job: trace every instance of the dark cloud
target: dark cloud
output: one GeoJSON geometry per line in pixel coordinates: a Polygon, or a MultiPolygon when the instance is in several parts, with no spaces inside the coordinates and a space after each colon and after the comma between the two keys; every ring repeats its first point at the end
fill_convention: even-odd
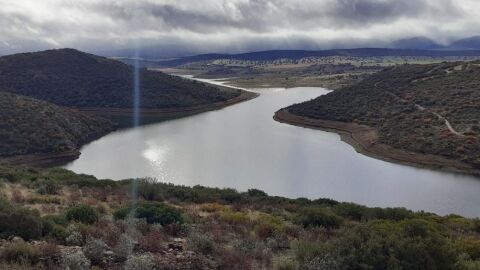
{"type": "Polygon", "coordinates": [[[181,51],[188,52],[238,51],[256,49],[285,48],[305,48],[314,49],[335,46],[356,46],[385,43],[391,40],[415,36],[425,36],[441,42],[454,38],[477,34],[480,22],[475,12],[480,6],[477,0],[295,0],[138,0],[79,0],[75,1],[67,0],[0,0],[0,49],[5,52],[37,47],[74,47],[91,50],[101,50],[126,48],[136,43],[143,47],[157,46],[171,52],[181,51]]]}

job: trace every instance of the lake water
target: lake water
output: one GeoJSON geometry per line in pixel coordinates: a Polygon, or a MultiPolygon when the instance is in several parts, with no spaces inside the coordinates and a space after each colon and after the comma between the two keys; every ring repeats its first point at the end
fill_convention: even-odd
{"type": "Polygon", "coordinates": [[[215,187],[229,187],[244,191],[250,188],[261,189],[270,194],[288,197],[329,198],[372,206],[388,207],[399,206],[443,214],[455,213],[472,217],[480,217],[480,179],[472,177],[415,168],[381,161],[358,154],[336,134],[278,123],[272,119],[274,112],[285,106],[308,100],[327,93],[327,89],[300,87],[288,89],[271,89],[253,90],[261,94],[258,98],[222,109],[184,118],[112,133],[83,147],[80,158],[64,167],[79,173],[92,174],[99,178],[122,179],[148,176],[157,178],[161,181],[184,185],[201,185],[215,187]]]}

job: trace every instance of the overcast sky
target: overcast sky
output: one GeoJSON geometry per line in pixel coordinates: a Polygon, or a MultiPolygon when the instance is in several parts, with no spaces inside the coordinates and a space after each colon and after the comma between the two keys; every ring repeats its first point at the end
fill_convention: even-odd
{"type": "Polygon", "coordinates": [[[155,0],[0,0],[0,53],[6,53],[64,47],[70,47],[91,51],[105,51],[135,47],[154,47],[168,54],[180,54],[214,52],[233,52],[269,49],[319,49],[337,47],[379,46],[388,41],[416,36],[425,36],[444,43],[451,40],[480,34],[480,1],[476,0],[155,0]]]}

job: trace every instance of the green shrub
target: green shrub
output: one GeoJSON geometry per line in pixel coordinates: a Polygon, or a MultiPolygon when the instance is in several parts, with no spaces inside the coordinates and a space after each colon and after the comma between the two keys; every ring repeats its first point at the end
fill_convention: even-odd
{"type": "Polygon", "coordinates": [[[221,192],[220,199],[230,203],[238,202],[242,200],[242,198],[241,194],[237,191],[233,189],[223,189],[221,192]]]}
{"type": "Polygon", "coordinates": [[[292,258],[281,258],[281,259],[275,262],[273,266],[273,269],[276,270],[295,270],[299,269],[298,263],[292,258]]]}
{"type": "Polygon", "coordinates": [[[307,241],[303,240],[299,240],[301,241],[297,241],[293,242],[292,247],[296,257],[298,261],[302,263],[307,262],[325,253],[325,249],[321,243],[307,241]]]}
{"type": "Polygon", "coordinates": [[[304,227],[323,227],[327,229],[337,228],[343,223],[341,218],[325,209],[319,208],[307,208],[300,212],[296,217],[296,222],[304,227]]]}
{"type": "Polygon", "coordinates": [[[257,236],[262,239],[266,239],[280,233],[284,230],[284,225],[281,219],[277,217],[266,214],[261,216],[258,220],[256,226],[255,224],[254,230],[257,236]]]}
{"type": "Polygon", "coordinates": [[[141,179],[137,180],[137,187],[138,195],[142,197],[144,199],[148,201],[162,201],[163,199],[161,186],[158,183],[157,179],[153,178],[143,178],[145,179],[141,179]]]}
{"type": "Polygon", "coordinates": [[[336,214],[343,217],[348,218],[359,221],[368,219],[370,214],[370,210],[367,207],[359,205],[352,203],[341,203],[334,206],[334,210],[336,214]]]}
{"type": "Polygon", "coordinates": [[[209,235],[201,232],[195,231],[191,232],[190,233],[188,239],[188,244],[190,248],[203,254],[212,254],[214,250],[215,244],[212,237],[209,235]]]}
{"type": "Polygon", "coordinates": [[[66,215],[67,219],[87,224],[91,224],[95,223],[98,219],[98,213],[95,209],[90,206],[86,205],[75,205],[66,210],[66,215]]]}
{"type": "Polygon", "coordinates": [[[60,185],[57,182],[50,179],[45,179],[47,180],[42,180],[37,182],[35,185],[37,189],[37,192],[43,195],[54,195],[58,194],[60,189],[60,185]]]}
{"type": "Polygon", "coordinates": [[[38,212],[29,210],[28,209],[10,206],[7,204],[2,205],[4,206],[0,206],[0,238],[6,238],[10,236],[19,236],[26,240],[34,239],[38,239],[42,234],[42,229],[43,224],[38,212]]]}
{"type": "Polygon", "coordinates": [[[125,219],[129,215],[133,215],[133,217],[142,219],[144,218],[150,224],[154,223],[158,223],[162,225],[166,225],[174,223],[178,223],[182,224],[184,221],[181,211],[175,208],[164,203],[156,202],[139,202],[139,203],[126,206],[116,210],[113,216],[117,219],[125,219]]]}
{"type": "Polygon", "coordinates": [[[249,195],[247,196],[256,197],[267,197],[268,195],[268,194],[261,190],[255,189],[248,189],[247,194],[249,195]]]}
{"type": "Polygon", "coordinates": [[[19,242],[11,243],[5,247],[1,254],[3,259],[8,262],[20,263],[27,262],[31,264],[34,264],[38,262],[41,255],[41,251],[36,247],[28,244],[22,241],[19,242]]]}

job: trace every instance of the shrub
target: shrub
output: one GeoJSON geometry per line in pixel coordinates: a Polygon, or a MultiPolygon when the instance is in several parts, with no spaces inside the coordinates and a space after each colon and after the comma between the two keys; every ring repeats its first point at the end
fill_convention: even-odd
{"type": "Polygon", "coordinates": [[[0,237],[5,238],[11,236],[19,236],[26,240],[34,239],[38,239],[42,234],[42,221],[39,216],[38,212],[22,208],[6,205],[4,209],[0,209],[0,237]]]}
{"type": "Polygon", "coordinates": [[[48,242],[40,245],[39,248],[41,252],[43,258],[41,259],[46,259],[52,261],[57,261],[61,254],[61,252],[59,248],[56,243],[52,242],[48,242]]]}
{"type": "Polygon", "coordinates": [[[261,190],[255,189],[248,189],[247,194],[249,195],[247,196],[256,197],[267,197],[268,195],[268,194],[261,190]]]}
{"type": "Polygon", "coordinates": [[[155,266],[150,257],[146,255],[130,255],[125,263],[124,269],[127,270],[151,270],[155,268],[155,266]]]}
{"type": "Polygon", "coordinates": [[[258,224],[254,227],[255,232],[259,238],[264,239],[271,237],[282,232],[284,228],[284,226],[282,220],[276,217],[269,215],[262,215],[258,221],[258,224]]]}
{"type": "Polygon", "coordinates": [[[301,240],[299,241],[295,241],[292,246],[295,253],[296,257],[302,264],[306,262],[310,261],[324,253],[324,247],[319,243],[301,240]]]}
{"type": "Polygon", "coordinates": [[[220,212],[226,210],[226,206],[223,205],[218,203],[206,203],[201,205],[200,210],[203,211],[210,213],[216,212],[220,212]]]}
{"type": "Polygon", "coordinates": [[[226,249],[220,252],[221,255],[218,267],[218,269],[228,269],[235,270],[252,269],[252,260],[248,255],[243,252],[239,251],[235,249],[226,249]]]}
{"type": "Polygon", "coordinates": [[[50,179],[45,179],[47,180],[42,180],[37,182],[35,185],[37,189],[37,192],[43,195],[54,195],[58,194],[60,189],[60,185],[57,182],[50,179]]]}
{"type": "Polygon", "coordinates": [[[334,209],[335,213],[343,217],[348,218],[359,221],[363,220],[368,219],[370,212],[368,208],[367,207],[351,203],[341,203],[336,205],[335,204],[334,209]]]}
{"type": "Polygon", "coordinates": [[[180,210],[162,203],[156,202],[141,202],[134,205],[130,205],[121,208],[115,211],[114,215],[116,219],[125,219],[131,213],[135,218],[146,219],[149,224],[158,223],[162,225],[166,225],[174,223],[178,223],[182,224],[184,220],[180,211],[180,210]]]}
{"type": "Polygon", "coordinates": [[[92,263],[97,264],[101,262],[103,258],[103,255],[107,248],[107,245],[100,239],[88,238],[90,239],[87,239],[86,243],[83,248],[83,251],[85,255],[92,263]]]}
{"type": "Polygon", "coordinates": [[[25,198],[23,194],[20,190],[19,190],[16,189],[12,191],[12,199],[11,197],[12,202],[17,203],[23,203],[25,202],[25,198]]]}
{"type": "Polygon", "coordinates": [[[334,214],[324,209],[318,208],[307,208],[302,211],[297,215],[296,220],[297,223],[302,225],[306,228],[307,227],[323,227],[329,229],[337,228],[342,224],[342,219],[334,214]]]}
{"type": "Polygon", "coordinates": [[[138,195],[142,197],[144,199],[148,201],[161,201],[163,200],[162,193],[162,189],[160,185],[158,184],[158,180],[154,178],[143,178],[145,179],[141,179],[137,180],[137,187],[138,195]]]}
{"type": "Polygon", "coordinates": [[[61,262],[64,269],[75,270],[88,270],[90,267],[90,262],[81,251],[78,251],[78,252],[70,254],[65,254],[62,258],[61,262]]]}
{"type": "Polygon", "coordinates": [[[213,253],[215,244],[212,237],[210,235],[203,233],[195,231],[191,231],[188,237],[188,244],[192,250],[193,250],[197,251],[203,254],[209,254],[213,253]]]}
{"type": "Polygon", "coordinates": [[[62,215],[51,215],[47,216],[42,217],[42,235],[44,236],[51,237],[60,241],[64,241],[67,236],[69,235],[64,226],[68,225],[68,220],[62,215]]]}
{"type": "Polygon", "coordinates": [[[134,247],[134,240],[128,235],[124,233],[120,237],[118,242],[114,249],[114,253],[117,259],[123,261],[124,261],[132,254],[134,247]]]}
{"type": "Polygon", "coordinates": [[[31,264],[34,264],[38,262],[41,254],[40,250],[36,247],[28,244],[22,241],[12,243],[5,247],[2,253],[2,258],[6,261],[11,263],[13,262],[18,263],[27,262],[31,264]]]}
{"type": "Polygon", "coordinates": [[[291,258],[281,258],[281,259],[275,262],[273,268],[273,269],[278,270],[295,270],[299,269],[298,263],[293,259],[291,258]]]}
{"type": "Polygon", "coordinates": [[[95,209],[90,206],[86,205],[77,205],[69,208],[66,212],[66,216],[68,220],[72,220],[83,223],[87,224],[91,224],[95,223],[98,219],[98,213],[95,209]]]}
{"type": "Polygon", "coordinates": [[[79,246],[83,245],[84,241],[84,239],[83,235],[80,231],[79,224],[71,224],[67,227],[66,232],[67,236],[68,235],[65,239],[66,243],[69,245],[75,246],[79,246]]]}
{"type": "Polygon", "coordinates": [[[227,188],[228,189],[223,189],[221,192],[220,199],[221,199],[229,203],[231,203],[238,202],[242,200],[242,198],[241,194],[237,191],[236,190],[227,188]]]}
{"type": "Polygon", "coordinates": [[[235,225],[245,224],[251,221],[250,220],[250,219],[246,213],[242,212],[235,212],[229,209],[225,209],[220,215],[220,219],[230,224],[235,225]]]}
{"type": "Polygon", "coordinates": [[[165,237],[163,233],[158,229],[153,229],[145,235],[140,238],[138,242],[139,248],[139,250],[146,252],[150,252],[155,253],[160,252],[165,249],[164,248],[163,244],[165,241],[165,237]]]}

